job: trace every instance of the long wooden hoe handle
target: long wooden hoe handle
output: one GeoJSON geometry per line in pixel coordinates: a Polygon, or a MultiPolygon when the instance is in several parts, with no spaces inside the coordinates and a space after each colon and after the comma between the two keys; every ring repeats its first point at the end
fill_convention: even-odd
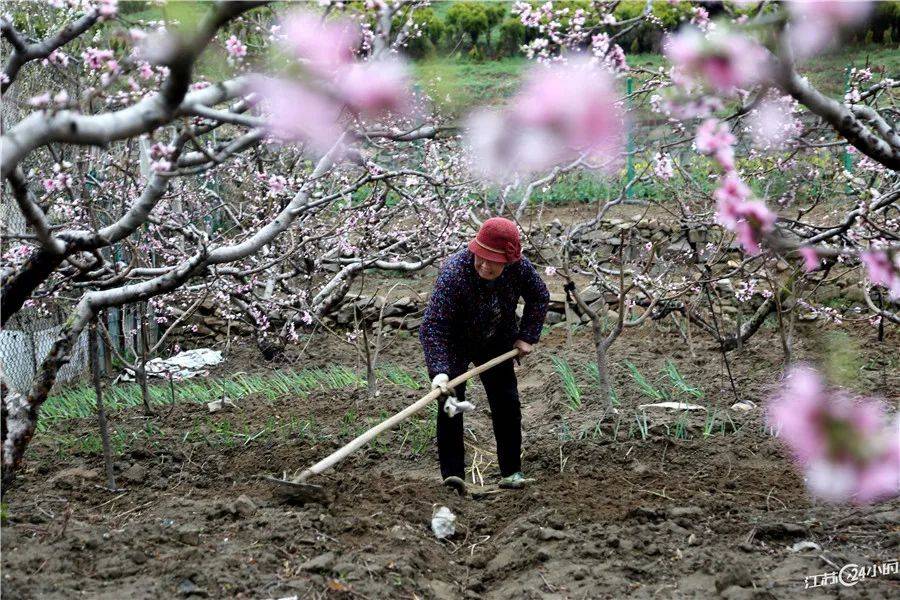
{"type": "MultiPolygon", "coordinates": [[[[367,443],[381,433],[397,425],[421,410],[441,395],[440,389],[434,389],[410,406],[363,433],[347,444],[302,472],[296,481],[303,482],[312,475],[319,474],[328,469],[367,443]]],[[[447,385],[451,388],[508,360],[517,357],[521,351],[513,349],[483,364],[476,367],[449,381],[447,385]]]]}

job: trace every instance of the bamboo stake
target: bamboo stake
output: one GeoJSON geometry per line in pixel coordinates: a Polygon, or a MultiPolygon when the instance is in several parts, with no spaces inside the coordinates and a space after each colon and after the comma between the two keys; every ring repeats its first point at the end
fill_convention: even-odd
{"type": "MultiPolygon", "coordinates": [[[[399,424],[424,408],[431,402],[439,398],[441,393],[440,389],[434,389],[410,406],[379,424],[363,433],[347,444],[313,465],[301,473],[295,482],[303,482],[313,475],[319,474],[328,469],[373,439],[381,433],[399,424]]],[[[452,388],[508,360],[519,356],[520,350],[513,349],[483,364],[473,368],[448,382],[448,387],[452,388]]]]}

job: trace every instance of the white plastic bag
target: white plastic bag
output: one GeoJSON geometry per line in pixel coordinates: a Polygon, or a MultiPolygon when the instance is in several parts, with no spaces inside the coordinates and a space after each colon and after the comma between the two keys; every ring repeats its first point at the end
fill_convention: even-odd
{"type": "Polygon", "coordinates": [[[442,539],[453,536],[455,532],[455,527],[456,515],[445,506],[441,506],[434,511],[431,523],[432,530],[438,539],[442,539]]]}

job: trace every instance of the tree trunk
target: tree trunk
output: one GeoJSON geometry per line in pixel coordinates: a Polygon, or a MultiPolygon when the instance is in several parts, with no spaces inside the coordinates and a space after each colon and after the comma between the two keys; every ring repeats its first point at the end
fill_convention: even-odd
{"type": "Polygon", "coordinates": [[[146,313],[140,317],[140,337],[139,344],[135,344],[136,348],[140,345],[140,359],[135,361],[139,366],[135,370],[135,374],[140,384],[143,404],[145,416],[149,416],[154,414],[150,404],[150,399],[146,366],[149,357],[148,353],[149,339],[147,328],[147,320],[146,313]]]}
{"type": "Polygon", "coordinates": [[[367,361],[367,390],[369,398],[375,398],[377,395],[377,384],[375,371],[375,367],[372,361],[367,361]]]}
{"type": "Polygon", "coordinates": [[[375,357],[369,345],[367,329],[367,325],[363,319],[360,325],[363,341],[363,345],[365,350],[364,355],[366,366],[367,389],[368,397],[374,399],[377,395],[377,384],[375,372],[375,357]]]}
{"type": "Polygon", "coordinates": [[[112,491],[117,490],[113,469],[112,458],[106,414],[102,398],[102,391],[99,368],[99,353],[97,335],[97,326],[96,321],[91,324],[89,331],[89,356],[93,382],[96,398],[98,423],[100,431],[108,489],[112,491]]]}
{"type": "Polygon", "coordinates": [[[611,404],[612,400],[611,393],[611,386],[609,376],[607,349],[605,345],[601,343],[596,346],[596,351],[601,397],[603,401],[611,404]]]}

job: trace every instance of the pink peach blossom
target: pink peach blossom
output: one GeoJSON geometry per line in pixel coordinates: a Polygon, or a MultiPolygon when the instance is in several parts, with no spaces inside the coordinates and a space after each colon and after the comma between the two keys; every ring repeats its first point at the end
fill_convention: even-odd
{"type": "Polygon", "coordinates": [[[303,10],[296,10],[283,23],[286,45],[312,70],[322,76],[331,76],[337,68],[348,66],[353,60],[355,51],[360,42],[359,27],[349,20],[337,20],[324,23],[321,16],[303,10]]]}
{"type": "Polygon", "coordinates": [[[736,169],[734,150],[732,146],[726,146],[717,150],[713,155],[714,158],[719,164],[725,172],[732,172],[736,169]]]}
{"type": "Polygon", "coordinates": [[[707,10],[701,6],[696,6],[691,9],[692,15],[691,22],[701,28],[705,27],[709,25],[709,14],[707,10]]]}
{"type": "Polygon", "coordinates": [[[686,71],[691,70],[699,63],[703,56],[705,37],[699,29],[692,27],[685,27],[676,35],[671,35],[664,40],[664,54],[673,65],[686,71]]]}
{"type": "Polygon", "coordinates": [[[147,80],[153,77],[153,70],[150,64],[146,62],[140,62],[138,68],[138,73],[139,77],[143,80],[147,80]]]}
{"type": "Polygon", "coordinates": [[[730,132],[727,125],[715,119],[707,119],[698,127],[695,142],[695,146],[700,153],[705,154],[712,154],[725,147],[731,146],[735,143],[736,139],[730,132]]]}
{"type": "Polygon", "coordinates": [[[336,85],[340,98],[348,105],[351,110],[366,117],[378,117],[390,113],[400,114],[407,113],[414,103],[410,91],[410,79],[407,66],[397,59],[387,60],[371,61],[354,65],[346,69],[337,81],[336,85]]]}
{"type": "Polygon", "coordinates": [[[826,390],[820,375],[812,369],[801,365],[790,370],[779,392],[769,400],[766,416],[767,423],[785,443],[804,472],[808,489],[815,496],[828,502],[851,502],[865,504],[900,495],[900,421],[888,424],[881,404],[873,400],[854,401],[842,393],[826,390]]]}
{"type": "Polygon", "coordinates": [[[774,230],[775,214],[770,211],[762,201],[749,201],[744,203],[742,207],[743,219],[736,224],[736,231],[739,241],[747,253],[753,255],[759,254],[761,250],[760,243],[764,236],[774,230]]]}
{"type": "Polygon", "coordinates": [[[734,171],[735,167],[733,145],[736,139],[729,130],[727,125],[715,119],[706,119],[698,128],[694,145],[701,154],[711,155],[726,172],[734,171]]]}
{"type": "Polygon", "coordinates": [[[834,45],[837,40],[840,29],[857,25],[867,20],[873,4],[866,0],[803,0],[788,2],[788,9],[791,15],[791,22],[788,36],[795,55],[799,58],[807,58],[828,47],[834,45]]]}
{"type": "Polygon", "coordinates": [[[100,4],[98,12],[101,20],[107,20],[116,16],[118,12],[118,0],[100,0],[100,4]]]}
{"type": "Polygon", "coordinates": [[[798,136],[802,131],[802,124],[794,117],[793,112],[795,101],[789,95],[775,100],[766,100],[748,115],[748,129],[757,148],[764,149],[782,149],[789,139],[798,136]]]}
{"type": "Polygon", "coordinates": [[[597,67],[584,60],[574,60],[565,65],[537,66],[529,73],[522,90],[504,111],[483,110],[472,115],[467,122],[467,144],[475,169],[483,178],[495,181],[510,180],[518,174],[536,172],[563,161],[573,159],[583,154],[603,160],[608,167],[622,148],[625,124],[621,109],[617,102],[612,77],[606,70],[597,67]]]}
{"type": "Polygon", "coordinates": [[[810,272],[819,269],[821,265],[821,261],[815,249],[808,247],[801,247],[798,251],[804,260],[804,267],[805,271],[810,272]]]}
{"type": "Polygon", "coordinates": [[[714,197],[721,203],[739,203],[743,202],[749,198],[751,194],[750,190],[744,182],[735,174],[730,173],[720,180],[720,185],[714,193],[714,197]]]}
{"type": "Polygon", "coordinates": [[[825,502],[836,504],[842,503],[853,497],[859,474],[852,464],[846,463],[832,462],[825,460],[814,460],[804,467],[805,481],[807,488],[811,495],[825,502]]]}
{"type": "Polygon", "coordinates": [[[87,67],[92,70],[97,70],[103,67],[106,62],[112,59],[114,55],[112,51],[108,49],[102,50],[93,47],[89,47],[82,53],[82,57],[87,67]]]}
{"type": "Polygon", "coordinates": [[[51,100],[51,95],[48,91],[43,93],[32,97],[28,100],[28,104],[36,108],[45,108],[50,104],[51,100]]]}
{"type": "Polygon", "coordinates": [[[242,58],[246,56],[247,52],[247,47],[235,35],[231,35],[225,42],[226,50],[229,55],[234,58],[242,58]]]}
{"type": "Polygon", "coordinates": [[[134,42],[139,42],[147,38],[147,33],[139,28],[130,28],[128,32],[130,39],[134,42]]]}
{"type": "Polygon", "coordinates": [[[42,61],[42,64],[51,64],[58,65],[63,67],[67,67],[69,63],[69,56],[58,49],[50,53],[44,61],[42,61]]]}
{"type": "Polygon", "coordinates": [[[285,177],[278,175],[273,175],[268,178],[267,182],[269,187],[269,195],[272,196],[279,194],[285,190],[287,182],[285,177]]]}
{"type": "Polygon", "coordinates": [[[342,128],[338,122],[340,114],[340,105],[293,81],[258,76],[253,78],[249,87],[254,92],[258,94],[270,116],[269,121],[273,134],[285,140],[308,142],[318,152],[325,152],[335,144],[342,133],[342,128]]]}
{"type": "Polygon", "coordinates": [[[886,252],[882,251],[865,251],[859,257],[868,270],[869,278],[873,284],[881,285],[889,289],[891,299],[896,299],[900,298],[900,268],[894,263],[886,252]]]}
{"type": "Polygon", "coordinates": [[[524,126],[543,129],[558,136],[564,145],[583,151],[588,150],[607,155],[614,153],[621,145],[624,125],[622,112],[618,104],[613,78],[606,71],[592,66],[586,61],[571,61],[567,64],[550,67],[538,66],[528,76],[521,92],[513,99],[511,108],[514,121],[524,126]]]}
{"type": "Polygon", "coordinates": [[[739,241],[747,253],[751,255],[758,255],[761,250],[760,244],[764,236],[773,230],[776,217],[760,200],[747,200],[750,194],[749,188],[736,176],[729,174],[724,177],[714,195],[717,200],[717,219],[722,225],[736,233],[739,241]]]}
{"type": "Polygon", "coordinates": [[[796,459],[801,462],[807,462],[824,454],[827,446],[824,432],[819,422],[825,399],[825,389],[820,375],[814,369],[801,365],[792,368],[787,374],[778,395],[769,401],[766,418],[768,423],[789,446],[796,459]]]}
{"type": "Polygon", "coordinates": [[[661,179],[668,180],[674,175],[674,164],[671,158],[668,154],[656,153],[654,157],[653,168],[654,174],[661,179]]]}
{"type": "Polygon", "coordinates": [[[565,156],[556,137],[541,129],[514,126],[507,114],[494,110],[480,110],[469,116],[465,122],[466,136],[466,147],[473,169],[478,176],[486,180],[498,182],[514,179],[517,174],[539,171],[563,160],[565,156]]]}
{"type": "Polygon", "coordinates": [[[157,172],[166,172],[171,171],[173,164],[170,160],[163,158],[159,159],[151,162],[150,167],[152,171],[157,172]]]}
{"type": "Polygon", "coordinates": [[[623,72],[629,69],[624,51],[618,44],[611,43],[609,34],[602,32],[592,36],[591,41],[591,54],[602,62],[603,66],[614,72],[623,72]]]}
{"type": "Polygon", "coordinates": [[[863,504],[867,504],[890,498],[900,494],[900,419],[896,419],[881,433],[879,442],[884,451],[877,453],[873,459],[863,467],[859,475],[856,493],[856,502],[863,504]]]}
{"type": "Polygon", "coordinates": [[[679,73],[689,81],[696,81],[705,85],[717,93],[727,95],[735,93],[738,88],[745,88],[767,79],[767,54],[763,47],[753,40],[743,35],[730,32],[724,29],[715,29],[706,34],[693,27],[685,27],[676,34],[667,37],[664,46],[664,53],[679,73]]]}

